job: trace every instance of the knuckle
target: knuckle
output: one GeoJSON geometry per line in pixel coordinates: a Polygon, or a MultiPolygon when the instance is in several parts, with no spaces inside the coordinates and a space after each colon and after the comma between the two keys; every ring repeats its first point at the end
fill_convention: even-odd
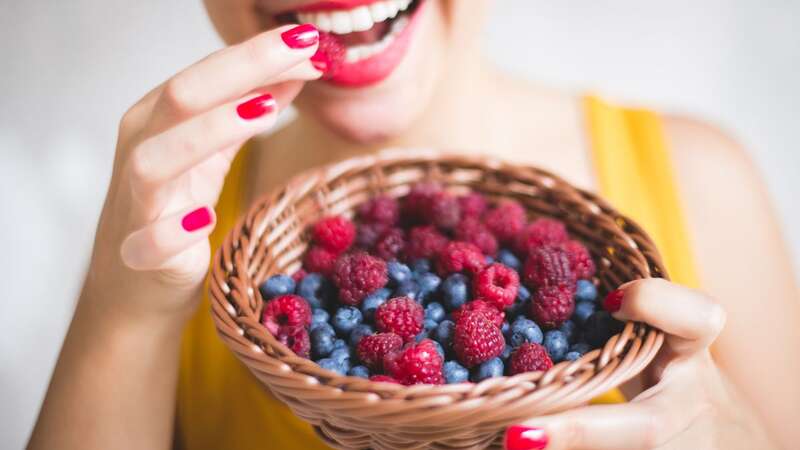
{"type": "Polygon", "coordinates": [[[265,40],[257,38],[255,39],[251,39],[241,44],[243,52],[248,63],[254,66],[259,66],[263,65],[270,51],[269,45],[267,45],[265,40]]]}
{"type": "Polygon", "coordinates": [[[710,305],[708,321],[708,331],[711,336],[716,337],[721,333],[725,326],[727,318],[727,313],[724,307],[715,301],[710,305]]]}
{"type": "Polygon", "coordinates": [[[169,80],[165,85],[162,94],[162,99],[167,106],[176,111],[183,112],[191,110],[191,104],[193,96],[192,90],[185,78],[178,75],[169,80]]]}
{"type": "Polygon", "coordinates": [[[568,420],[563,425],[563,431],[566,438],[566,442],[569,442],[570,448],[582,446],[586,443],[584,442],[586,433],[583,423],[578,420],[568,420]]]}
{"type": "Polygon", "coordinates": [[[128,162],[128,169],[133,180],[137,183],[145,185],[151,185],[156,183],[160,180],[156,171],[156,167],[153,163],[151,153],[148,149],[150,148],[150,140],[145,140],[138,146],[132,152],[128,162]]]}

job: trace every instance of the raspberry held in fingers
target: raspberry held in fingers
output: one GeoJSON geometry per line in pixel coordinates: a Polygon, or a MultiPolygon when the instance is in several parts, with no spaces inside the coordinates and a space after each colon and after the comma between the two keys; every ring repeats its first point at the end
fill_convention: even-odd
{"type": "Polygon", "coordinates": [[[300,49],[309,47],[315,44],[319,41],[319,33],[315,26],[311,24],[303,24],[290,29],[282,33],[281,38],[288,47],[294,49],[300,49]]]}
{"type": "Polygon", "coordinates": [[[256,119],[270,113],[275,110],[277,104],[273,96],[269,94],[264,94],[246,101],[237,106],[237,113],[242,119],[249,120],[256,119]]]}
{"type": "Polygon", "coordinates": [[[201,207],[185,215],[180,223],[185,231],[192,232],[200,229],[211,223],[212,217],[210,210],[206,207],[201,207]]]}

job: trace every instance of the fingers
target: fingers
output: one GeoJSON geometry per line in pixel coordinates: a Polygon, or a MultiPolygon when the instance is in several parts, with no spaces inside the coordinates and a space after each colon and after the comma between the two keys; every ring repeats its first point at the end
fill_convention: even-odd
{"type": "Polygon", "coordinates": [[[668,333],[667,342],[677,354],[690,354],[708,347],[720,333],[725,323],[725,312],[722,307],[709,297],[697,291],[674,284],[662,279],[642,279],[625,284],[620,289],[609,294],[604,303],[604,308],[619,320],[632,320],[648,323],[668,333]]]}
{"type": "Polygon", "coordinates": [[[153,222],[127,236],[123,242],[120,251],[123,262],[129,267],[135,270],[154,270],[164,268],[164,264],[192,246],[207,239],[212,230],[216,219],[212,208],[204,207],[188,209],[153,222]]]}
{"type": "Polygon", "coordinates": [[[322,73],[315,69],[309,59],[316,51],[319,38],[318,31],[311,25],[288,25],[264,32],[242,43],[225,48],[211,55],[177,74],[165,84],[162,90],[157,109],[186,117],[208,110],[220,104],[243,96],[257,88],[279,81],[284,81],[290,77],[307,80],[318,78],[322,73]]]}

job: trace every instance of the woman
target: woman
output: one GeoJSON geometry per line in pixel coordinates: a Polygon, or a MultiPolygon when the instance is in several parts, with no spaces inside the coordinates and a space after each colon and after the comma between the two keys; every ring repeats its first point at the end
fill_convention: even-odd
{"type": "Polygon", "coordinates": [[[401,0],[205,0],[214,25],[230,46],[183,70],[146,95],[122,118],[112,181],[98,229],[90,270],[31,442],[32,449],[183,448],[192,449],[325,448],[310,429],[264,391],[216,338],[205,305],[198,310],[210,253],[209,234],[217,243],[247,202],[304,169],[388,146],[424,146],[477,151],[553,170],[578,185],[598,191],[645,226],[655,238],[675,280],[690,287],[702,280],[703,294],[680,285],[656,280],[625,284],[604,302],[617,318],[643,320],[668,332],[665,348],[641,381],[647,389],[628,387],[630,403],[593,405],[515,425],[507,430],[506,445],[509,449],[792,448],[800,439],[798,428],[781,426],[800,412],[800,312],[788,257],[761,183],[741,148],[724,134],[694,120],[617,107],[593,97],[578,97],[534,86],[496,73],[479,55],[480,29],[489,1],[401,0]],[[292,102],[300,112],[298,119],[268,138],[241,145],[274,126],[277,114],[292,102]],[[346,52],[339,58],[332,44],[318,53],[319,35],[314,26],[337,35],[346,52]]]}

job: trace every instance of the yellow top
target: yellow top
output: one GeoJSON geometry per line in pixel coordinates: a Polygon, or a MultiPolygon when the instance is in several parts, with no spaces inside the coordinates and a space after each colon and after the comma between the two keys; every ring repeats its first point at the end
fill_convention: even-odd
{"type": "MultiPolygon", "coordinates": [[[[271,397],[261,385],[224,345],[217,335],[209,311],[208,297],[204,300],[185,332],[180,365],[176,436],[177,448],[193,450],[320,449],[328,448],[319,441],[309,425],[294,416],[286,406],[271,397]]],[[[586,120],[601,194],[623,213],[634,219],[651,235],[661,252],[666,266],[673,280],[689,286],[698,284],[667,146],[659,117],[651,111],[623,108],[609,104],[595,97],[586,97],[585,102],[586,120]]],[[[220,245],[225,234],[233,227],[242,207],[242,192],[243,158],[238,157],[231,169],[217,207],[218,224],[211,240],[214,250],[220,245]]],[[[617,389],[595,399],[592,403],[612,403],[626,400],[617,389]]]]}

